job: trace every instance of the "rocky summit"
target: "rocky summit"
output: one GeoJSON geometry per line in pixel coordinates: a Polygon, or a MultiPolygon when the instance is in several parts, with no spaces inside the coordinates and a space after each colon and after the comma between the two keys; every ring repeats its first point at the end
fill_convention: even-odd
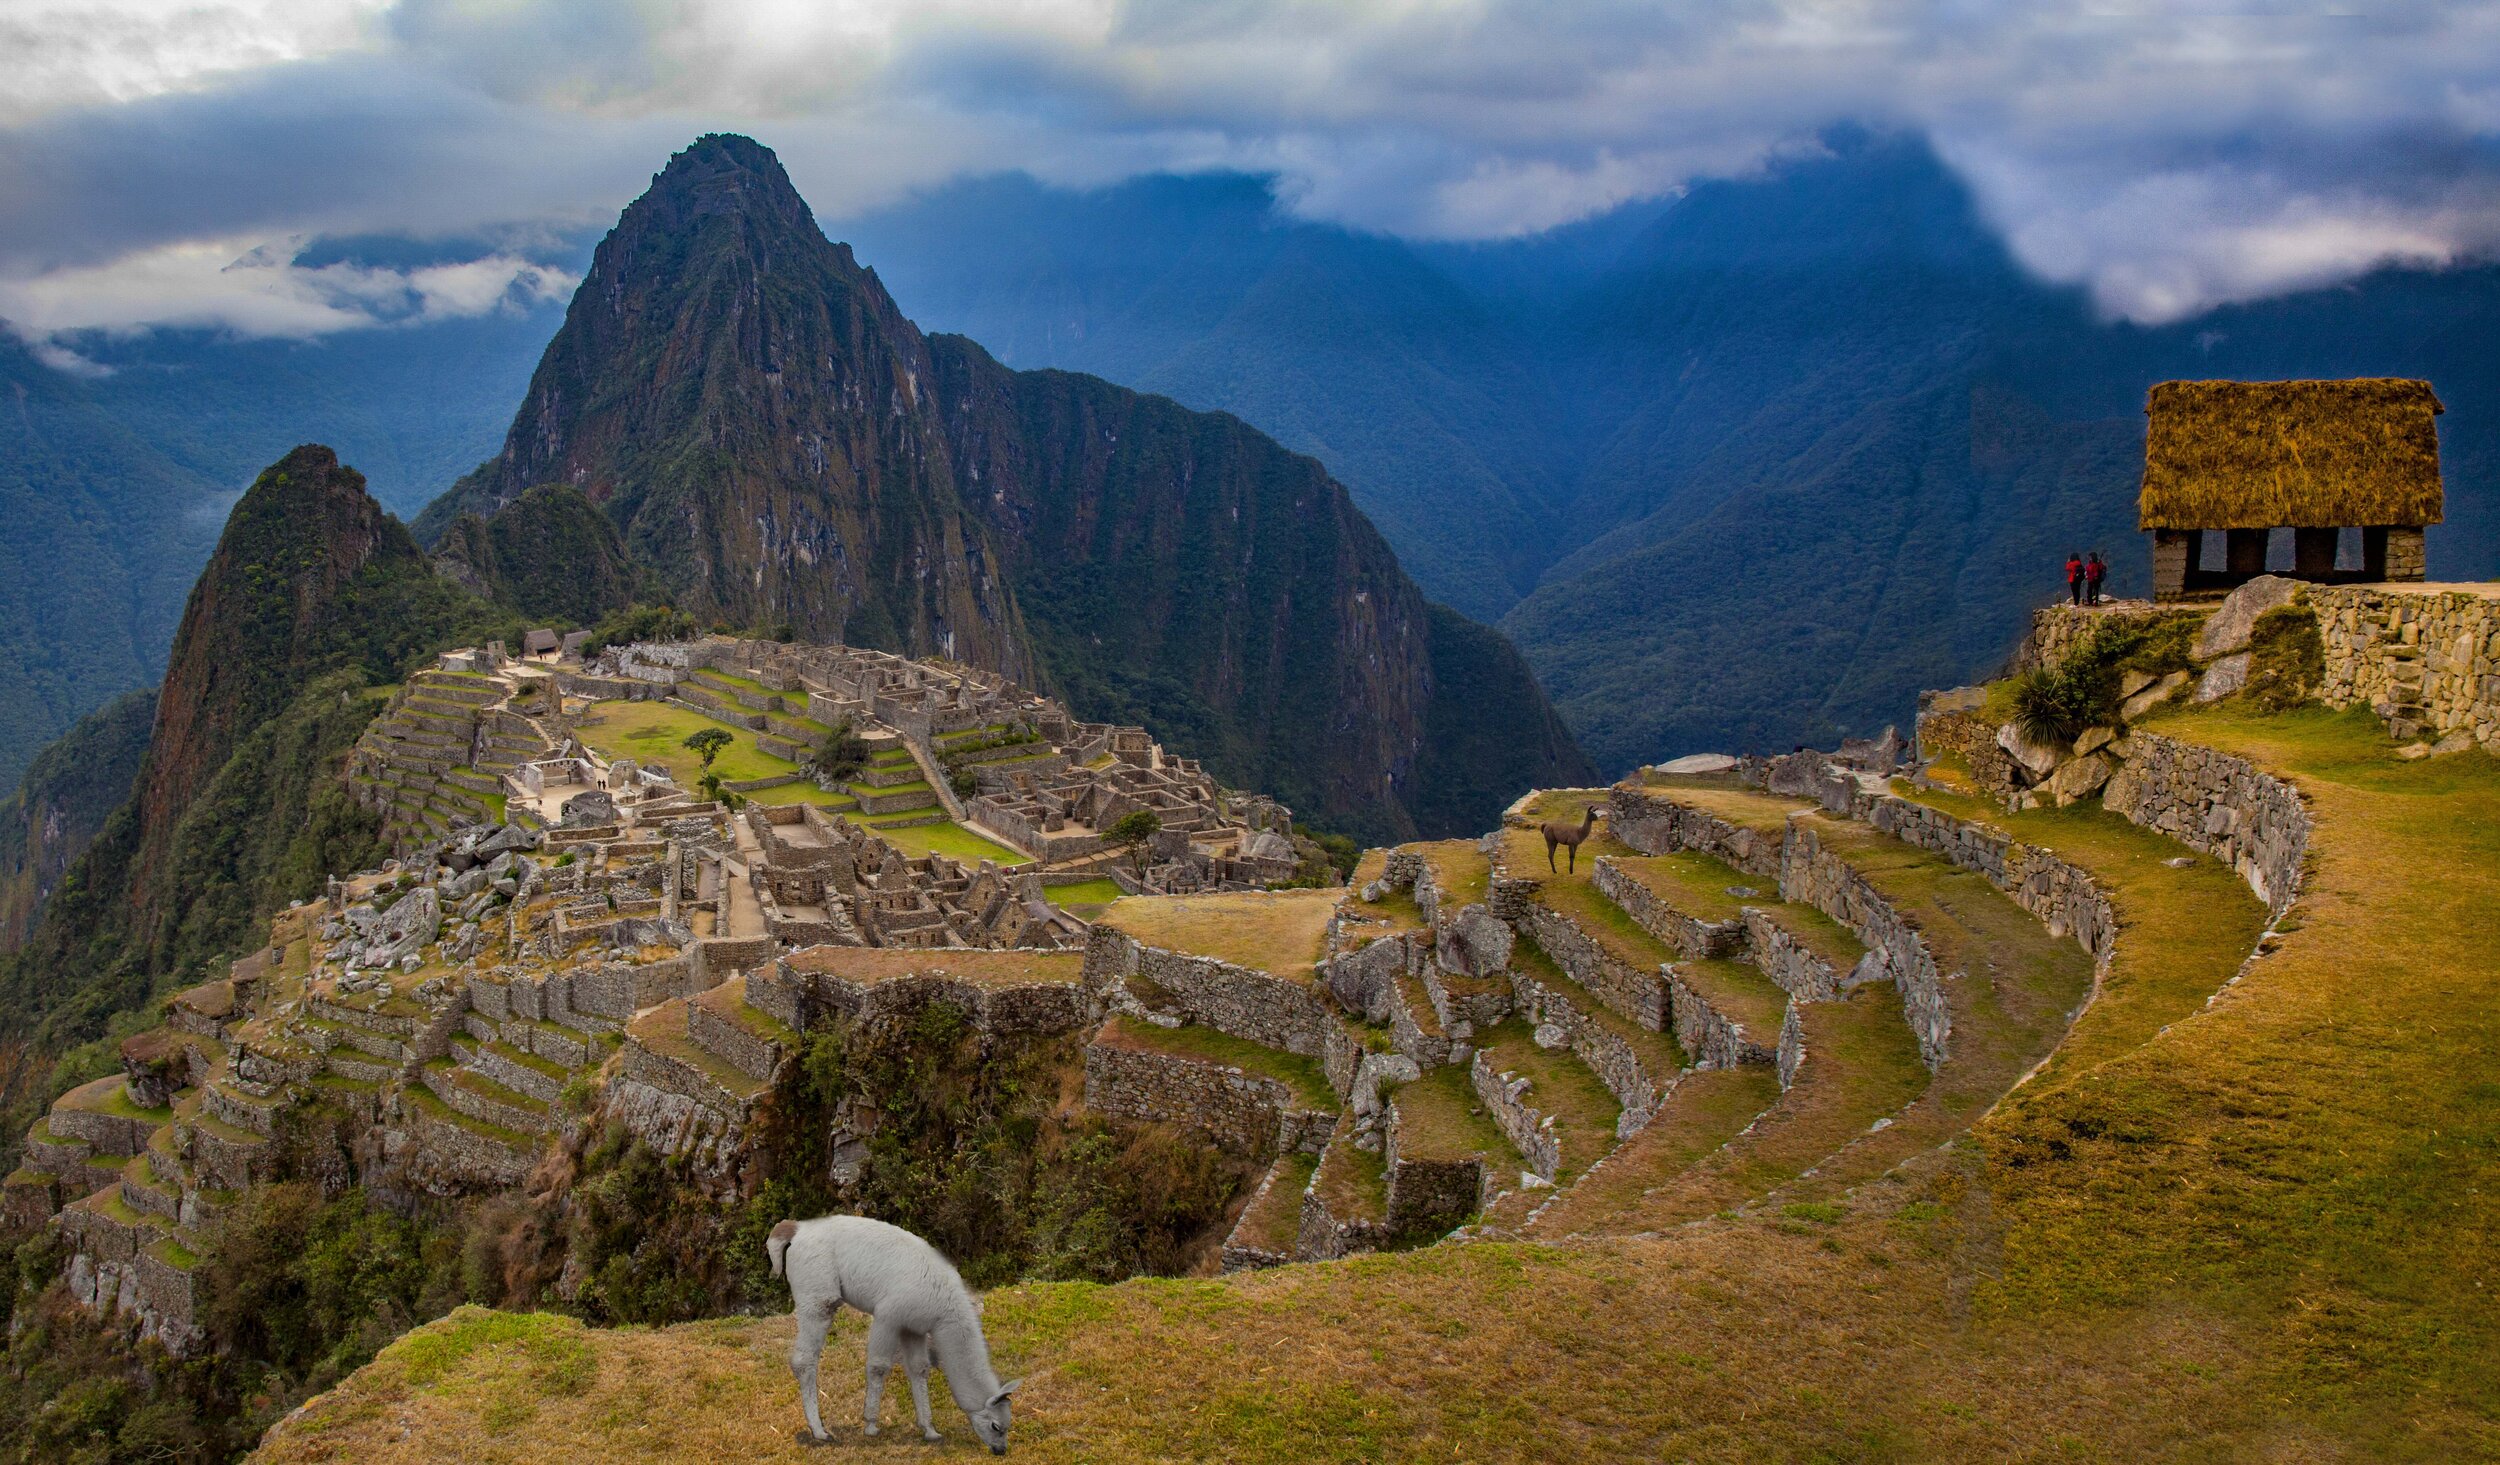
{"type": "Polygon", "coordinates": [[[923,336],[846,246],[827,240],[769,149],[720,134],[680,152],[601,244],[498,454],[429,507],[415,525],[474,584],[533,614],[592,618],[635,593],[603,537],[530,489],[563,484],[604,510],[631,561],[696,618],[913,655],[940,655],[1055,691],[1083,715],[1187,733],[1198,756],[1240,783],[1270,788],[1325,823],[1380,837],[1456,832],[1488,819],[1509,787],[1586,777],[1588,767],[1515,651],[1497,634],[1427,600],[1328,472],[1241,423],[1066,372],[1011,372],[964,338],[923,336]]]}

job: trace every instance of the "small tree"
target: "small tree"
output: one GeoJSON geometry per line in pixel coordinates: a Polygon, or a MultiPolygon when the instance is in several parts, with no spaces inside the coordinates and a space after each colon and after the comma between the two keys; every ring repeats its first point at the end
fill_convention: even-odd
{"type": "Polygon", "coordinates": [[[830,728],[815,751],[816,769],[821,778],[836,781],[847,779],[860,771],[868,760],[868,745],[854,732],[852,720],[844,718],[830,728]]]}
{"type": "Polygon", "coordinates": [[[698,753],[704,770],[709,772],[718,754],[734,742],[733,735],[723,728],[707,727],[690,734],[682,740],[682,745],[698,753]]]}
{"type": "Polygon", "coordinates": [[[1114,846],[1128,851],[1142,876],[1145,849],[1161,828],[1160,817],[1151,811],[1139,809],[1122,816],[1104,831],[1104,838],[1114,846]]]}

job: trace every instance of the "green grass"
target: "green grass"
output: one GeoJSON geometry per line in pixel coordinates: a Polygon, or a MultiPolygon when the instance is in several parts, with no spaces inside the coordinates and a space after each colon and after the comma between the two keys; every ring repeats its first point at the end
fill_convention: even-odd
{"type": "Polygon", "coordinates": [[[1762,881],[1744,875],[1717,858],[1696,851],[1681,851],[1659,856],[1624,855],[1612,857],[1619,869],[1679,913],[1706,924],[1737,920],[1744,904],[1761,905],[1778,901],[1777,890],[1764,890],[1762,881]],[[1759,894],[1741,900],[1728,892],[1732,888],[1754,888],[1759,894]]]}
{"type": "Polygon", "coordinates": [[[1354,1145],[1341,1130],[1327,1149],[1315,1172],[1315,1190],[1332,1216],[1341,1221],[1353,1220],[1386,1221],[1387,1199],[1385,1156],[1380,1150],[1363,1150],[1354,1145]]]}
{"type": "Polygon", "coordinates": [[[1451,1160],[1480,1155],[1497,1168],[1517,1169],[1520,1156],[1472,1090],[1467,1066],[1443,1065],[1427,1071],[1421,1078],[1398,1087],[1392,1096],[1397,1116],[1399,1156],[1421,1160],[1451,1160]]]}
{"type": "Polygon", "coordinates": [[[910,857],[939,853],[975,866],[982,859],[994,860],[1002,867],[1030,864],[1029,857],[951,822],[924,825],[894,826],[844,814],[854,822],[872,830],[910,857]]]}
{"type": "Polygon", "coordinates": [[[1097,878],[1063,885],[1045,886],[1045,895],[1052,903],[1069,910],[1098,909],[1120,898],[1122,893],[1116,882],[1107,878],[1097,878]]]}
{"type": "Polygon", "coordinates": [[[1482,1045],[1496,1072],[1525,1076],[1532,1082],[1523,1102],[1552,1119],[1563,1162],[1555,1179],[1567,1184],[1615,1146],[1615,1131],[1622,1107],[1596,1074],[1567,1049],[1546,1051],[1534,1043],[1527,1025],[1514,1019],[1484,1035],[1482,1045]]]}
{"type": "Polygon", "coordinates": [[[645,766],[665,768],[681,788],[692,789],[704,770],[700,757],[682,744],[685,736],[712,727],[731,733],[732,742],[717,755],[711,770],[727,781],[736,782],[796,773],[797,764],[761,751],[754,733],[660,701],[595,703],[586,712],[575,730],[585,744],[608,759],[630,758],[645,766]]]}

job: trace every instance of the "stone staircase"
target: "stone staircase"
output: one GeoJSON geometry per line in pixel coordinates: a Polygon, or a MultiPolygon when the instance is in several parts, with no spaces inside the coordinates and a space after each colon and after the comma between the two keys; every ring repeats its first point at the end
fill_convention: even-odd
{"type": "Polygon", "coordinates": [[[532,719],[500,706],[511,692],[506,682],[485,675],[432,668],[414,673],[360,738],[349,759],[349,785],[361,802],[385,815],[385,833],[394,843],[440,838],[460,824],[499,821],[504,806],[500,773],[551,751],[553,743],[532,719]]]}

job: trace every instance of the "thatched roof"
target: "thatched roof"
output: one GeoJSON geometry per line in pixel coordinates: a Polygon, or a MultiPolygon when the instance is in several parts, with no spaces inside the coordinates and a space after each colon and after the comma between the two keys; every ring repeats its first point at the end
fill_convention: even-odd
{"type": "Polygon", "coordinates": [[[2154,385],[2146,402],[2149,421],[2139,512],[2141,529],[2201,529],[2418,525],[2440,521],[2443,501],[2434,416],[2444,410],[2427,382],[2399,378],[2271,382],[2175,381],[2154,385]]]}

